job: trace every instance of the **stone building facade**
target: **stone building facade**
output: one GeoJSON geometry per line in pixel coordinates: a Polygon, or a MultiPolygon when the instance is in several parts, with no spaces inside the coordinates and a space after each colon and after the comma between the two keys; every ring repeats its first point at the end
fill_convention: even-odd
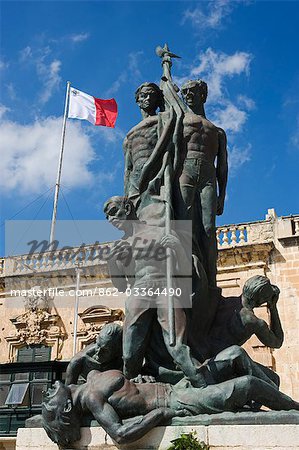
{"type": "MultiPolygon", "coordinates": [[[[278,309],[284,331],[284,342],[281,349],[271,349],[263,346],[256,337],[252,337],[244,346],[253,359],[275,370],[281,378],[281,390],[299,401],[299,216],[278,217],[273,209],[269,209],[264,221],[221,227],[217,229],[219,250],[218,269],[218,284],[222,289],[223,296],[239,295],[246,280],[253,275],[264,275],[280,288],[281,293],[278,303],[278,309]]],[[[266,307],[259,307],[256,313],[269,322],[269,315],[266,307]]]]}
{"type": "MultiPolygon", "coordinates": [[[[59,368],[61,377],[66,364],[72,356],[74,349],[74,315],[76,275],[80,270],[80,289],[83,295],[79,298],[77,334],[75,345],[77,351],[94,341],[99,329],[107,322],[123,319],[124,295],[115,295],[109,278],[106,264],[100,257],[101,251],[111,244],[102,244],[95,250],[90,247],[79,248],[72,257],[68,251],[18,256],[1,260],[0,273],[0,365],[8,372],[23,363],[20,355],[24,354],[24,350],[36,348],[36,360],[30,360],[34,370],[39,358],[45,366],[55,362],[56,366],[51,368],[53,375],[59,368]],[[18,295],[24,290],[32,289],[33,285],[42,289],[52,288],[47,295],[29,299],[18,295]]],[[[218,286],[222,288],[222,296],[227,297],[240,295],[245,281],[250,277],[257,274],[266,275],[272,283],[278,285],[281,291],[278,308],[285,334],[285,340],[282,348],[278,350],[271,349],[262,345],[256,337],[251,338],[244,346],[253,359],[275,370],[281,376],[281,390],[299,401],[299,216],[277,217],[274,210],[269,210],[264,221],[217,227],[218,250],[218,286]]],[[[268,312],[266,307],[260,307],[257,314],[268,320],[268,312]]],[[[0,377],[0,394],[6,378],[0,377]]],[[[5,402],[4,393],[2,400],[2,407],[5,402]]],[[[32,384],[34,379],[30,378],[32,384]]]]}

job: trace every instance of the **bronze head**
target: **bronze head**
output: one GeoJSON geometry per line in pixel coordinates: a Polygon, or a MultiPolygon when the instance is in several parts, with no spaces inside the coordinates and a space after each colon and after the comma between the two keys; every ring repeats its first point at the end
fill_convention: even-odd
{"type": "Polygon", "coordinates": [[[149,115],[155,115],[158,108],[162,111],[164,110],[164,99],[163,94],[159,87],[154,83],[149,82],[145,82],[137,88],[135,94],[135,98],[136,102],[144,114],[149,115]]]}
{"type": "Polygon", "coordinates": [[[204,104],[206,102],[208,93],[208,87],[206,82],[202,80],[198,79],[200,80],[190,80],[188,81],[182,86],[181,91],[183,98],[185,102],[191,109],[193,105],[200,103],[204,104]]]}
{"type": "Polygon", "coordinates": [[[107,220],[114,226],[119,229],[124,230],[126,227],[125,221],[130,220],[136,220],[137,218],[135,211],[135,208],[132,202],[129,198],[122,196],[113,196],[105,202],[103,210],[107,220]]]}
{"type": "Polygon", "coordinates": [[[61,446],[69,446],[70,443],[79,440],[81,436],[80,431],[80,419],[74,410],[73,405],[70,388],[66,386],[60,381],[56,381],[52,388],[48,389],[44,397],[42,405],[42,413],[43,425],[47,434],[51,440],[61,446]]]}
{"type": "Polygon", "coordinates": [[[280,292],[278,287],[271,284],[269,279],[266,276],[257,275],[248,279],[245,283],[243,288],[242,295],[246,302],[248,306],[252,307],[256,307],[268,302],[268,300],[272,299],[274,296],[278,296],[280,292]]]}

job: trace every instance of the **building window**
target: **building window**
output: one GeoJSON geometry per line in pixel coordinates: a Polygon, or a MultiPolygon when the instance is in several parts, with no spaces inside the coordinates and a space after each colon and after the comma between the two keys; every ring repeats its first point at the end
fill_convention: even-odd
{"type": "Polygon", "coordinates": [[[12,384],[5,402],[5,404],[14,407],[22,405],[24,406],[24,403],[28,406],[28,395],[26,396],[28,392],[29,383],[15,383],[13,384],[12,384]],[[24,401],[26,397],[27,402],[25,402],[24,401]]]}
{"type": "Polygon", "coordinates": [[[43,391],[45,391],[57,380],[63,380],[65,377],[65,372],[68,362],[55,361],[51,361],[51,348],[40,346],[31,346],[19,349],[17,361],[13,363],[2,364],[0,376],[0,436],[16,435],[18,427],[25,427],[25,420],[30,417],[41,413],[41,406],[43,398],[43,391]]]}
{"type": "Polygon", "coordinates": [[[5,404],[10,388],[10,384],[6,384],[0,383],[0,408],[6,406],[6,402],[5,404]]]}
{"type": "Polygon", "coordinates": [[[29,346],[23,347],[18,350],[17,359],[18,362],[34,362],[49,361],[51,358],[51,347],[40,345],[32,345],[34,346],[29,346]]]}
{"type": "MultiPolygon", "coordinates": [[[[26,372],[28,371],[9,374],[4,374],[0,379],[0,407],[5,407],[5,406],[14,408],[19,407],[27,407],[41,405],[42,401],[42,392],[50,386],[51,381],[50,372],[26,372]]],[[[17,362],[26,363],[49,361],[51,353],[51,347],[39,345],[37,346],[26,346],[18,350],[17,362]]]]}

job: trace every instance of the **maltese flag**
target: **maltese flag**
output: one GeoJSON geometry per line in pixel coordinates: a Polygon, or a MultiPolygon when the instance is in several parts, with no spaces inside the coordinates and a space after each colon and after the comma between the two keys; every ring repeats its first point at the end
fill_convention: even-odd
{"type": "Polygon", "coordinates": [[[105,100],[96,98],[79,90],[75,88],[71,87],[70,90],[69,106],[68,113],[68,118],[71,118],[87,120],[95,125],[100,125],[110,127],[114,127],[116,122],[117,114],[117,104],[115,99],[111,99],[105,100]]]}

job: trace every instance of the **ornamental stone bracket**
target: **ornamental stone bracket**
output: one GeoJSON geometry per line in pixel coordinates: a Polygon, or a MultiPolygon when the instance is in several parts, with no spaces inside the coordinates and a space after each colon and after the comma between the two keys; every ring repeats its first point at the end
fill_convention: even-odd
{"type": "Polygon", "coordinates": [[[62,358],[61,352],[66,335],[60,316],[56,314],[50,314],[47,310],[37,309],[33,310],[31,309],[11,320],[17,331],[13,334],[6,337],[5,338],[9,345],[9,362],[15,362],[16,358],[17,350],[25,345],[38,345],[40,344],[52,347],[52,351],[51,360],[58,360],[62,358]]]}
{"type": "Polygon", "coordinates": [[[79,315],[83,323],[83,327],[79,329],[77,334],[78,344],[78,350],[81,350],[91,343],[95,342],[97,336],[99,332],[104,325],[108,323],[117,321],[122,324],[124,317],[124,312],[120,309],[111,309],[105,306],[100,305],[98,306],[93,306],[88,308],[79,315]]]}
{"type": "Polygon", "coordinates": [[[268,268],[271,251],[275,248],[273,240],[269,242],[257,243],[253,245],[249,244],[240,246],[218,249],[218,273],[227,272],[234,272],[245,271],[251,269],[256,269],[260,268],[264,270],[268,268]]]}

